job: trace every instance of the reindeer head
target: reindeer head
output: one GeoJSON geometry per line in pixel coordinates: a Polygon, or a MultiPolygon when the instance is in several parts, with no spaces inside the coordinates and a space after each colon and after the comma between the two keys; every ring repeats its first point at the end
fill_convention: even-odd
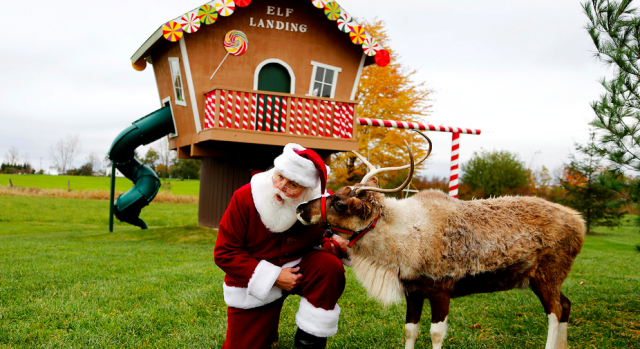
{"type": "MultiPolygon", "coordinates": [[[[410,147],[406,143],[409,152],[410,164],[401,167],[383,168],[378,169],[358,153],[353,151],[368,167],[369,171],[360,183],[353,186],[342,187],[324,200],[324,205],[327,222],[332,226],[347,230],[356,231],[364,229],[382,212],[384,200],[384,193],[393,193],[401,191],[410,183],[415,167],[410,147]],[[378,180],[374,175],[381,172],[395,170],[400,170],[410,168],[409,174],[402,185],[394,189],[384,189],[378,188],[378,180]]],[[[322,216],[323,199],[319,198],[302,204],[297,207],[298,220],[305,225],[319,225],[323,223],[322,216]]],[[[417,131],[429,142],[429,151],[417,164],[421,163],[430,155],[432,144],[428,137],[417,131]]]]}

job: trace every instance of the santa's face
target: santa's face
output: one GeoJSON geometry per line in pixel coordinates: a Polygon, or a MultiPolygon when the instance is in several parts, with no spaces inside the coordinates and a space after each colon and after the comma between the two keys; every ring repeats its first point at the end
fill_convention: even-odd
{"type": "Polygon", "coordinates": [[[251,190],[257,190],[261,192],[260,198],[256,205],[262,221],[268,229],[274,232],[282,232],[288,230],[297,221],[296,210],[297,206],[304,201],[308,201],[308,196],[312,193],[309,189],[301,186],[296,183],[291,181],[275,170],[272,170],[262,174],[256,175],[256,177],[260,176],[254,184],[257,187],[251,190]]]}

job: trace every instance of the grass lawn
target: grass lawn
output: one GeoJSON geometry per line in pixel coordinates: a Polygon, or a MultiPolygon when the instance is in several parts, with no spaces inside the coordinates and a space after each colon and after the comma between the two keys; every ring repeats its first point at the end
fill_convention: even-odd
{"type": "MultiPolygon", "coordinates": [[[[53,188],[60,189],[67,189],[69,181],[72,190],[110,190],[110,177],[63,176],[39,175],[16,175],[0,174],[0,185],[8,187],[10,178],[14,185],[26,188],[31,187],[35,187],[45,189],[53,188]]],[[[171,183],[171,192],[175,195],[199,195],[200,180],[183,180],[185,181],[167,179],[171,183]]],[[[116,190],[124,192],[130,189],[134,185],[129,179],[119,176],[116,180],[116,190]]],[[[167,186],[163,186],[162,190],[166,190],[167,186]]],[[[163,179],[163,184],[167,181],[163,179]]]]}
{"type": "MultiPolygon", "coordinates": [[[[226,315],[222,292],[223,273],[213,263],[214,230],[196,227],[197,205],[151,204],[141,215],[152,229],[144,231],[117,223],[114,233],[107,233],[108,203],[104,201],[0,196],[0,348],[41,347],[158,347],[219,348],[224,340],[226,315]]],[[[627,220],[623,229],[613,230],[599,229],[603,236],[587,236],[585,245],[563,290],[573,302],[569,331],[569,345],[573,348],[640,348],[640,255],[633,246],[640,243],[640,234],[634,231],[627,220]]],[[[511,291],[453,299],[445,348],[544,348],[548,323],[539,301],[530,291],[511,291]]],[[[404,304],[387,308],[368,298],[349,269],[347,290],[340,301],[342,312],[339,333],[329,341],[329,348],[399,348],[404,346],[404,304]]],[[[279,348],[293,348],[294,318],[300,297],[292,295],[286,302],[281,319],[279,348]]],[[[429,308],[425,307],[417,348],[431,348],[429,336],[429,308]]]]}

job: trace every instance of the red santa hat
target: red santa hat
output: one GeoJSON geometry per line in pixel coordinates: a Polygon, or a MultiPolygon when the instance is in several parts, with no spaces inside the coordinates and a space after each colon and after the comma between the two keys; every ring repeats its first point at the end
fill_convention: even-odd
{"type": "Polygon", "coordinates": [[[310,149],[306,149],[298,144],[290,143],[284,147],[283,153],[274,160],[274,165],[275,169],[288,179],[308,188],[314,188],[321,187],[321,193],[324,194],[326,186],[327,175],[329,170],[320,156],[314,151],[310,149]]]}

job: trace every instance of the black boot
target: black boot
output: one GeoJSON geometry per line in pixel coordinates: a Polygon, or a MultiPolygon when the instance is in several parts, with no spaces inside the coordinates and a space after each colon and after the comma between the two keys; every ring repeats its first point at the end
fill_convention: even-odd
{"type": "Polygon", "coordinates": [[[323,337],[317,337],[302,330],[299,327],[295,335],[294,344],[297,349],[324,349],[326,346],[327,338],[323,337]]]}

